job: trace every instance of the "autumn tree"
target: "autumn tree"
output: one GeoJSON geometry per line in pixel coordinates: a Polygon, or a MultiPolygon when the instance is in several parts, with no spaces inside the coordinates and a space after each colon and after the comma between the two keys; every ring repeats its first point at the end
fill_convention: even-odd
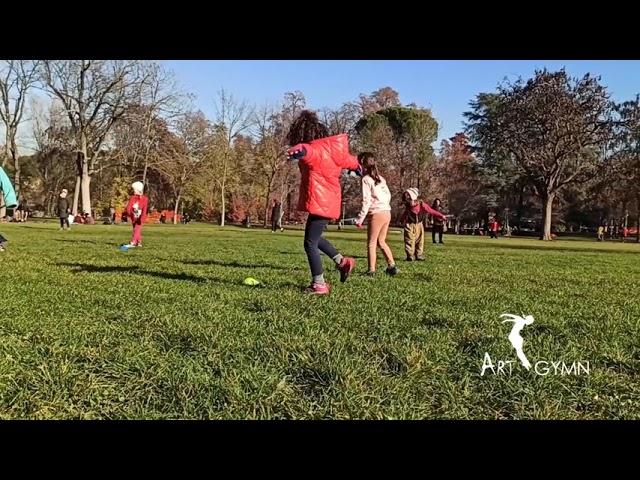
{"type": "Polygon", "coordinates": [[[456,220],[456,232],[458,232],[462,221],[475,219],[486,205],[486,187],[478,167],[478,163],[469,145],[467,136],[462,133],[458,133],[453,137],[447,140],[443,140],[440,153],[437,157],[432,169],[432,180],[429,184],[429,190],[442,200],[448,213],[454,215],[456,220]]]}
{"type": "Polygon", "coordinates": [[[542,239],[550,241],[553,202],[566,185],[586,180],[597,172],[603,161],[606,147],[611,138],[611,116],[612,106],[605,88],[597,79],[587,74],[581,78],[570,78],[564,70],[554,72],[536,71],[534,77],[526,81],[521,78],[512,83],[502,83],[488,105],[486,97],[480,96],[472,104],[472,111],[465,113],[468,120],[467,130],[481,157],[496,156],[509,159],[524,175],[542,202],[544,223],[542,239]]]}
{"type": "Polygon", "coordinates": [[[167,128],[157,136],[160,144],[151,168],[157,170],[169,180],[173,193],[173,204],[174,212],[173,223],[177,223],[177,216],[182,199],[186,194],[190,193],[199,176],[205,171],[211,168],[211,156],[219,145],[215,143],[216,135],[218,139],[221,135],[201,111],[187,113],[177,119],[174,133],[167,128]]]}
{"type": "Polygon", "coordinates": [[[399,182],[399,190],[413,186],[420,188],[422,179],[434,155],[432,145],[437,136],[438,124],[428,109],[413,107],[392,106],[366,115],[359,120],[355,127],[358,134],[358,143],[364,149],[370,149],[376,152],[387,168],[386,173],[392,175],[397,175],[399,182]]]}
{"type": "Polygon", "coordinates": [[[625,202],[634,200],[636,208],[637,241],[640,242],[640,95],[632,101],[623,102],[615,107],[617,116],[615,141],[616,145],[616,150],[613,161],[613,172],[616,186],[620,189],[625,202]]]}

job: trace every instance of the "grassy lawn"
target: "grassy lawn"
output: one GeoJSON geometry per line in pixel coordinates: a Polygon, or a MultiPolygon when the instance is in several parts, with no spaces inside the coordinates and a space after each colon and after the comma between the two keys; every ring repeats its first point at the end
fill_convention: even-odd
{"type": "Polygon", "coordinates": [[[396,277],[366,278],[365,233],[353,230],[339,233],[332,226],[328,236],[343,253],[357,256],[356,273],[343,285],[329,260],[324,261],[333,290],[329,297],[309,298],[299,292],[310,281],[300,230],[274,234],[267,230],[201,225],[145,226],[143,248],[121,253],[116,246],[129,240],[129,226],[76,226],[69,232],[59,232],[55,223],[0,224],[0,232],[10,240],[7,252],[0,253],[0,281],[5,290],[0,305],[0,418],[132,418],[407,419],[539,419],[640,418],[640,245],[573,240],[544,243],[537,240],[446,236],[443,247],[426,243],[427,262],[405,263],[400,231],[389,235],[402,274],[396,277]],[[501,313],[533,315],[536,321],[522,331],[525,352],[531,361],[590,361],[590,375],[538,375],[521,367],[507,338],[512,324],[502,324],[501,313]],[[511,374],[479,376],[485,352],[496,359],[516,360],[511,374]],[[254,277],[266,285],[262,288],[242,285],[244,277],[254,277]]]}

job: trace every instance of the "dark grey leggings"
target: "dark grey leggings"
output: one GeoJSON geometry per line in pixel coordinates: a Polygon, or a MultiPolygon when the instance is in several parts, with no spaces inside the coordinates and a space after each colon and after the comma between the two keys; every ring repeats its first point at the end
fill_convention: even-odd
{"type": "Polygon", "coordinates": [[[323,268],[322,259],[320,255],[320,250],[331,258],[333,258],[339,253],[329,241],[322,237],[323,231],[330,221],[326,218],[313,215],[309,215],[307,221],[305,228],[304,244],[304,248],[307,255],[312,275],[315,276],[323,274],[323,268]]]}

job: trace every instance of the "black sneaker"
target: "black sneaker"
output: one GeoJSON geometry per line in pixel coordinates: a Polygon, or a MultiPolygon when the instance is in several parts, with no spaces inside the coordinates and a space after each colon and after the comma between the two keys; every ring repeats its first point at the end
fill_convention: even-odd
{"type": "Polygon", "coordinates": [[[408,262],[412,262],[413,260],[413,258],[411,257],[406,257],[406,261],[408,262]]]}
{"type": "Polygon", "coordinates": [[[366,276],[372,277],[376,275],[376,271],[370,271],[370,270],[365,273],[366,276]]]}
{"type": "Polygon", "coordinates": [[[418,257],[417,256],[416,261],[425,261],[425,258],[423,257],[418,257]]]}
{"type": "Polygon", "coordinates": [[[399,271],[395,265],[388,267],[387,268],[385,271],[386,274],[393,276],[397,275],[399,272],[399,271]]]}

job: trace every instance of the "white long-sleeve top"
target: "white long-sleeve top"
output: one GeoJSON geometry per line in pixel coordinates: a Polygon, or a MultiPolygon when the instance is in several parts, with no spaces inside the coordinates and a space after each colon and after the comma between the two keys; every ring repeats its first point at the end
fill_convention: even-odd
{"type": "Polygon", "coordinates": [[[362,224],[367,215],[385,211],[391,211],[390,200],[391,202],[391,194],[384,178],[380,177],[380,181],[376,186],[374,179],[368,175],[367,175],[362,178],[362,207],[356,222],[358,224],[362,224]]]}

